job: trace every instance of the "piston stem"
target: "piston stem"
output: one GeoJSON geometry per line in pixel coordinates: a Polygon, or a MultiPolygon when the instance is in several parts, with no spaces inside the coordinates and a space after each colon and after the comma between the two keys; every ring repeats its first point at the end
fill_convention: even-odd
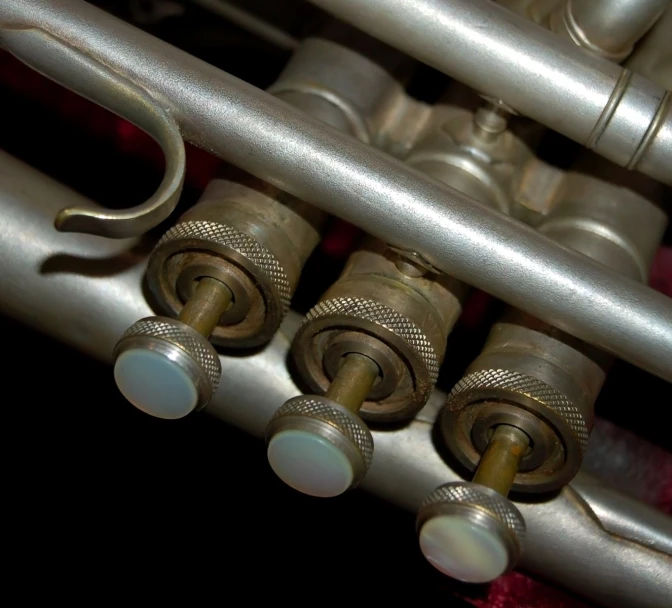
{"type": "Polygon", "coordinates": [[[195,290],[178,315],[178,320],[190,326],[208,339],[216,327],[222,314],[229,308],[233,295],[229,288],[219,280],[209,277],[205,277],[200,280],[195,290]]]}
{"type": "Polygon", "coordinates": [[[379,367],[370,357],[357,353],[350,353],[343,360],[333,380],[325,394],[326,397],[344,406],[354,413],[358,412],[361,407],[379,375],[379,367]]]}
{"type": "Polygon", "coordinates": [[[474,477],[473,482],[493,489],[504,496],[508,494],[512,486],[522,460],[526,453],[529,446],[529,438],[524,432],[513,426],[507,425],[498,425],[494,431],[486,449],[481,459],[474,477]]]}
{"type": "Polygon", "coordinates": [[[491,102],[487,102],[478,109],[474,115],[474,134],[478,137],[485,143],[492,143],[507,130],[509,113],[504,109],[491,102]]]}

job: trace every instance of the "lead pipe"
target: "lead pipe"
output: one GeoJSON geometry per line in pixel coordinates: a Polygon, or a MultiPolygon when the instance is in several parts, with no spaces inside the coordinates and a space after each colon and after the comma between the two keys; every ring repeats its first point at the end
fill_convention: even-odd
{"type": "MultiPolygon", "coordinates": [[[[577,253],[557,245],[543,235],[426,176],[383,153],[329,127],[248,84],[153,37],[80,0],[6,0],[0,4],[0,42],[26,61],[49,74],[51,56],[44,55],[39,36],[23,37],[18,25],[41,27],[142,86],[167,105],[179,123],[185,138],[252,174],[363,229],[394,247],[418,253],[427,263],[538,318],[672,382],[672,300],[648,288],[628,280],[577,253]]],[[[600,77],[586,68],[596,60],[581,55],[575,66],[584,76],[593,75],[597,80],[561,97],[562,113],[584,102],[596,109],[603,95],[594,93],[618,67],[610,63],[600,77]]],[[[540,57],[549,55],[546,42],[563,57],[569,52],[551,33],[550,43],[540,27],[535,44],[540,57]]],[[[550,88],[541,85],[541,72],[533,82],[549,95],[539,107],[557,106],[550,88]]],[[[487,29],[478,39],[491,53],[498,48],[487,29]]],[[[421,10],[409,11],[409,39],[418,39],[412,29],[421,10]]],[[[432,24],[425,37],[450,39],[432,24]]],[[[393,16],[403,3],[393,0],[384,2],[393,16]]],[[[556,70],[557,82],[569,84],[568,73],[556,70]]],[[[361,13],[367,16],[375,2],[363,0],[361,13]]],[[[473,72],[490,73],[492,64],[486,62],[473,72]]],[[[592,111],[576,113],[583,125],[592,111]]],[[[449,5],[433,2],[433,8],[466,4],[457,1],[449,5]]],[[[492,76],[502,83],[503,76],[495,70],[492,76]]],[[[474,16],[483,27],[489,20],[474,16]]],[[[522,40],[516,29],[515,45],[522,40]]],[[[535,67],[546,67],[541,58],[535,67]]],[[[387,9],[380,16],[386,22],[387,9]]],[[[446,24],[445,15],[437,22],[446,24]]]]}
{"type": "MultiPolygon", "coordinates": [[[[107,364],[111,363],[113,347],[124,329],[137,319],[153,314],[142,295],[142,280],[148,248],[138,239],[114,240],[74,233],[62,234],[53,230],[53,215],[68,200],[84,203],[89,201],[0,150],[0,253],[3,265],[0,311],[107,364]]],[[[667,516],[607,488],[590,476],[581,474],[554,499],[529,504],[517,503],[528,524],[527,546],[523,566],[602,605],[666,608],[672,585],[669,574],[672,567],[672,527],[667,516]],[[588,505],[603,516],[597,520],[588,505]],[[607,534],[603,525],[615,532],[607,534]]],[[[284,401],[300,393],[287,371],[286,362],[291,341],[300,321],[300,316],[291,312],[270,344],[263,351],[247,356],[220,355],[223,372],[221,384],[206,411],[257,437],[262,437],[271,416],[284,401]]],[[[461,479],[442,461],[433,444],[430,410],[435,412],[446,397],[437,390],[425,413],[410,425],[394,431],[373,432],[377,450],[364,487],[375,495],[405,509],[415,511],[427,494],[440,483],[461,479]]],[[[60,390],[80,390],[74,377],[60,390]]]]}

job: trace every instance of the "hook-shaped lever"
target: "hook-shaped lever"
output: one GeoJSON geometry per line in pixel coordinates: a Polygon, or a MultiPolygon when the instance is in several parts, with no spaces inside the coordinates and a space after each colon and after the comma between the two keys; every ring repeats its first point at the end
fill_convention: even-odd
{"type": "Polygon", "coordinates": [[[161,146],[165,157],[165,175],[157,190],[147,201],[131,209],[113,210],[102,210],[98,207],[75,206],[63,209],[57,215],[55,226],[59,231],[88,233],[113,238],[123,238],[141,235],[165,220],[175,208],[182,190],[186,165],[186,158],[184,144],[178,125],[167,109],[146,91],[69,44],[38,27],[0,25],[0,42],[4,48],[32,68],[54,81],[126,119],[145,131],[161,146]]]}

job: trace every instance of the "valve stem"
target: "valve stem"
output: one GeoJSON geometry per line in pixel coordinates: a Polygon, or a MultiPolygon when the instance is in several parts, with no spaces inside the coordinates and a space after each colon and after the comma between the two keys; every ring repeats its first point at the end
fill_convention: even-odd
{"type": "Polygon", "coordinates": [[[429,495],[419,510],[417,522],[420,547],[427,560],[444,574],[465,582],[478,583],[490,582],[513,567],[522,552],[525,533],[525,522],[519,511],[506,497],[512,486],[520,465],[530,445],[530,440],[524,432],[513,426],[503,424],[495,427],[472,482],[456,482],[442,485],[429,495]]]}
{"type": "Polygon", "coordinates": [[[490,488],[505,496],[508,495],[518,471],[521,462],[529,447],[529,437],[522,431],[516,427],[508,425],[499,425],[494,430],[487,447],[479,463],[473,482],[490,488]]]}
{"type": "Polygon", "coordinates": [[[216,327],[221,316],[229,307],[233,298],[232,292],[225,284],[218,280],[210,277],[204,277],[199,282],[195,290],[178,315],[178,320],[194,329],[207,339],[216,327]]]}
{"type": "Polygon", "coordinates": [[[357,485],[365,475],[371,463],[373,454],[373,440],[365,423],[359,418],[358,413],[380,374],[380,368],[370,357],[355,352],[345,355],[325,395],[303,395],[290,399],[279,409],[271,420],[266,433],[269,463],[277,475],[289,486],[306,494],[323,497],[336,496],[357,485]]]}
{"type": "Polygon", "coordinates": [[[233,300],[233,293],[223,282],[210,277],[200,279],[194,291],[182,309],[177,319],[166,317],[150,317],[139,320],[124,335],[115,348],[115,380],[122,394],[139,409],[157,417],[169,419],[180,418],[205,406],[218,386],[221,372],[221,364],[216,351],[208,339],[233,300]]]}
{"type": "Polygon", "coordinates": [[[339,403],[355,414],[359,411],[379,375],[379,367],[370,357],[357,353],[351,353],[345,356],[334,378],[325,394],[325,397],[339,403]]]}

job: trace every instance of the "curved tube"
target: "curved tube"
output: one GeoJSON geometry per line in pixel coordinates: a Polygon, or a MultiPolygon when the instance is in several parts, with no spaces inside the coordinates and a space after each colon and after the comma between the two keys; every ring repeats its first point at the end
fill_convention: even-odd
{"type": "MultiPolygon", "coordinates": [[[[111,363],[113,347],[122,331],[138,318],[152,314],[141,292],[146,248],[136,239],[110,240],[88,235],[54,231],[51,217],[67,200],[83,203],[87,200],[0,151],[0,255],[4,261],[0,311],[105,362],[111,363]]],[[[618,501],[618,494],[601,490],[600,483],[581,475],[557,497],[544,503],[518,504],[528,524],[528,546],[522,566],[606,606],[665,608],[672,589],[672,557],[665,552],[672,543],[671,519],[632,499],[618,501]],[[602,522],[587,505],[608,515],[602,522]],[[590,485],[591,491],[583,497],[581,483],[590,485]]],[[[263,351],[247,356],[221,356],[223,379],[206,411],[255,436],[262,437],[270,417],[284,401],[300,392],[287,372],[286,359],[292,338],[301,318],[291,313],[274,339],[263,351]]],[[[376,448],[373,464],[364,486],[371,493],[414,512],[427,494],[441,483],[459,479],[438,455],[431,438],[433,415],[446,399],[438,390],[413,424],[391,432],[374,432],[376,448]]]]}
{"type": "Polygon", "coordinates": [[[181,194],[186,170],[186,152],[178,125],[163,105],[141,88],[55,37],[37,27],[6,27],[1,31],[4,46],[40,73],[46,73],[57,82],[127,119],[150,135],[161,146],[165,159],[165,175],[156,192],[147,200],[136,207],[120,210],[101,209],[97,206],[82,207],[69,205],[57,214],[55,222],[57,229],[67,232],[82,232],[114,238],[123,238],[142,235],[164,221],[174,210],[181,194]],[[23,49],[28,48],[25,59],[23,49]],[[33,51],[40,48],[39,54],[33,51]]]}
{"type": "Polygon", "coordinates": [[[578,45],[595,51],[607,58],[620,62],[632,52],[634,44],[643,37],[656,22],[670,4],[669,0],[564,0],[550,17],[550,26],[556,32],[568,36],[578,45]]]}
{"type": "Polygon", "coordinates": [[[643,75],[668,90],[672,90],[672,44],[670,44],[670,36],[672,36],[672,2],[668,2],[669,8],[643,40],[639,43],[633,53],[625,62],[626,67],[643,75]]]}
{"type": "Polygon", "coordinates": [[[573,43],[487,0],[312,0],[313,4],[492,98],[500,99],[516,111],[537,121],[584,145],[616,163],[642,172],[667,184],[672,185],[672,103],[664,89],[604,58],[586,53],[573,43]]]}
{"type": "MultiPolygon", "coordinates": [[[[536,231],[493,210],[386,155],[306,115],[263,92],[79,0],[4,0],[0,5],[0,23],[42,23],[42,27],[75,45],[162,99],[169,101],[185,138],[296,197],[360,227],[396,248],[420,254],[429,264],[466,283],[479,288],[532,315],[672,382],[672,300],[646,287],[626,279],[582,255],[558,245],[536,231]]],[[[672,119],[667,135],[672,147],[672,119]]],[[[547,32],[553,42],[559,37],[547,32]]]]}

